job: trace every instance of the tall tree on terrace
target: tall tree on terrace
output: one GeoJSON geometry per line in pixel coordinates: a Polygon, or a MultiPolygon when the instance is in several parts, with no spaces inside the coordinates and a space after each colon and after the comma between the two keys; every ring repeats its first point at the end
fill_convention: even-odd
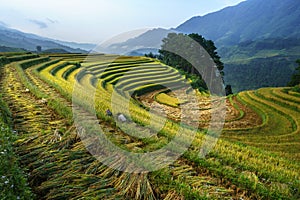
{"type": "MultiPolygon", "coordinates": [[[[212,40],[206,40],[203,36],[194,33],[187,35],[180,33],[178,34],[174,33],[170,33],[167,37],[163,39],[163,43],[159,52],[160,53],[159,58],[165,63],[178,69],[182,70],[198,83],[194,83],[195,86],[205,88],[203,89],[208,89],[207,84],[203,80],[204,77],[217,77],[219,73],[221,77],[221,81],[223,84],[223,70],[224,66],[219,57],[216,51],[217,49],[214,44],[212,40]],[[207,69],[208,66],[212,63],[214,63],[213,68],[207,69]],[[181,50],[179,56],[176,52],[177,48],[181,50]],[[199,72],[199,66],[201,70],[199,72]],[[198,77],[195,80],[195,76],[198,77]],[[210,62],[206,61],[210,60],[210,62]]],[[[212,83],[208,84],[211,85],[212,83]]]]}
{"type": "Polygon", "coordinates": [[[194,33],[187,35],[190,37],[201,45],[207,52],[211,57],[216,65],[221,74],[224,75],[223,68],[224,70],[224,65],[221,61],[220,59],[221,59],[216,50],[217,50],[213,41],[211,40],[207,40],[202,36],[198,34],[194,33]]]}

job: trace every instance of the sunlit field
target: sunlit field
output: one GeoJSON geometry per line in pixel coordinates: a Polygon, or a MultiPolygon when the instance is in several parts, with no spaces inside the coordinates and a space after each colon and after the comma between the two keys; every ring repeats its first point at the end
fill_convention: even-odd
{"type": "MultiPolygon", "coordinates": [[[[46,55],[1,53],[0,109],[1,144],[0,149],[1,157],[0,170],[9,170],[8,177],[0,179],[0,187],[4,188],[2,197],[10,195],[15,198],[16,191],[23,191],[24,198],[49,199],[213,199],[300,199],[300,94],[288,88],[263,88],[253,91],[246,91],[226,97],[213,96],[208,93],[188,89],[189,81],[175,69],[150,58],[97,54],[93,55],[73,54],[52,54],[46,55]],[[143,153],[156,151],[169,144],[181,129],[184,137],[176,141],[179,147],[189,139],[189,134],[196,129],[195,136],[188,148],[175,162],[161,169],[140,173],[131,173],[119,170],[104,164],[101,159],[96,159],[87,149],[86,144],[80,136],[75,115],[81,115],[79,119],[88,119],[92,116],[103,133],[113,144],[128,152],[143,153]],[[221,136],[213,148],[203,159],[199,154],[212,119],[212,112],[219,112],[218,104],[211,103],[225,100],[226,107],[225,120],[221,136]],[[113,111],[113,117],[106,114],[107,109],[114,111],[114,106],[129,119],[121,129],[113,111]],[[191,105],[195,111],[184,117],[181,110],[184,105],[191,105]],[[185,97],[192,93],[197,101],[193,102],[185,97]],[[14,177],[20,177],[21,182],[16,181],[14,177]],[[181,124],[182,117],[188,120],[181,124]],[[5,156],[5,150],[9,151],[9,156],[5,156]],[[10,159],[16,162],[9,163],[10,159]],[[154,108],[154,112],[149,111],[154,108]]],[[[117,160],[115,166],[122,165],[123,160],[117,160]]]]}

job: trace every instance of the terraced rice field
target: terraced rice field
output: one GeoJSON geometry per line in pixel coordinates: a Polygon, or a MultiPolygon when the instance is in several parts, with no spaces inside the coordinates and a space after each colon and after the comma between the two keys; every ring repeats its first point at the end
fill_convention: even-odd
{"type": "MultiPolygon", "coordinates": [[[[14,143],[14,150],[22,167],[28,175],[27,180],[36,199],[251,199],[300,199],[300,164],[299,107],[300,97],[286,88],[265,88],[255,91],[246,91],[224,99],[226,103],[226,115],[223,132],[213,149],[203,158],[199,155],[212,115],[212,111],[220,109],[211,101],[218,101],[219,97],[211,97],[207,94],[196,93],[196,101],[189,102],[184,96],[192,92],[188,87],[188,81],[174,69],[155,60],[142,57],[129,57],[110,55],[91,55],[86,60],[86,55],[74,54],[60,54],[44,56],[7,54],[1,56],[5,64],[1,69],[1,97],[7,104],[12,114],[13,125],[12,130],[17,133],[17,139],[14,143]],[[75,124],[78,119],[87,124],[91,123],[100,128],[107,139],[125,151],[143,154],[161,149],[175,138],[179,130],[185,134],[182,139],[175,142],[180,150],[192,130],[198,129],[188,149],[176,160],[163,168],[148,172],[144,171],[130,173],[131,165],[124,165],[125,160],[101,157],[97,159],[91,154],[91,150],[99,150],[103,141],[95,139],[91,141],[81,137],[84,124],[75,124]],[[131,116],[131,120],[122,127],[114,118],[104,114],[107,109],[116,110],[131,116]],[[188,103],[201,114],[185,116],[188,122],[181,126],[179,123],[182,118],[181,107],[188,103]],[[152,114],[148,113],[150,108],[156,108],[152,114]],[[108,158],[114,161],[107,166],[108,158]],[[165,87],[173,88],[171,93],[165,87]],[[168,104],[173,98],[175,104],[168,104]]],[[[157,160],[164,157],[157,156],[157,160]]],[[[108,152],[103,148],[104,153],[108,152]]]]}

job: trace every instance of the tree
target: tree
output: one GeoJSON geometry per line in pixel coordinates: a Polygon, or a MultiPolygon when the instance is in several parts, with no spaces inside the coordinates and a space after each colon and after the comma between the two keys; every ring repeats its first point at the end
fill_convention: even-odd
{"type": "Polygon", "coordinates": [[[288,86],[295,86],[300,84],[300,60],[299,58],[296,62],[298,65],[297,69],[296,67],[296,72],[292,75],[291,80],[288,84],[288,86]]]}
{"type": "Polygon", "coordinates": [[[224,65],[221,61],[220,59],[221,59],[216,50],[217,50],[213,41],[211,40],[207,40],[202,36],[198,34],[193,33],[188,35],[190,37],[201,45],[207,52],[211,57],[217,66],[218,70],[223,74],[224,65]]]}
{"type": "Polygon", "coordinates": [[[193,81],[192,86],[199,88],[209,89],[208,84],[211,86],[213,85],[215,89],[217,84],[219,89],[224,87],[223,75],[224,76],[223,70],[224,66],[220,59],[220,57],[216,51],[217,49],[214,44],[214,42],[210,40],[206,40],[203,36],[194,33],[188,35],[180,33],[179,34],[173,33],[169,33],[167,37],[163,39],[163,43],[159,52],[159,59],[166,64],[176,68],[183,71],[188,78],[193,81]],[[206,80],[210,79],[210,83],[206,83],[206,82],[202,80],[206,78],[206,80]],[[198,78],[194,78],[195,74],[198,78]],[[220,80],[221,84],[216,80],[220,80]]]}
{"type": "Polygon", "coordinates": [[[225,90],[226,96],[227,96],[234,93],[232,91],[231,85],[226,85],[225,90]]]}
{"type": "Polygon", "coordinates": [[[36,46],[36,48],[37,52],[41,52],[42,51],[42,47],[40,46],[36,46]]]}
{"type": "Polygon", "coordinates": [[[145,54],[146,57],[152,58],[156,58],[158,56],[154,55],[151,51],[149,54],[145,54]]]}

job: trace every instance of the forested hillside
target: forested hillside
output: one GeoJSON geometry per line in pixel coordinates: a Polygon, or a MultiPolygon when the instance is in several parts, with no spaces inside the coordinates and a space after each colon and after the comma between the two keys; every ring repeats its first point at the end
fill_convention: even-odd
{"type": "Polygon", "coordinates": [[[225,64],[224,73],[225,71],[225,83],[232,85],[232,87],[234,92],[245,90],[257,89],[261,87],[271,87],[286,86],[290,80],[291,76],[295,71],[297,65],[296,60],[300,58],[300,40],[291,38],[289,39],[284,39],[276,38],[274,39],[269,39],[254,41],[247,41],[231,47],[224,47],[219,50],[220,55],[222,56],[222,60],[225,64]]]}

